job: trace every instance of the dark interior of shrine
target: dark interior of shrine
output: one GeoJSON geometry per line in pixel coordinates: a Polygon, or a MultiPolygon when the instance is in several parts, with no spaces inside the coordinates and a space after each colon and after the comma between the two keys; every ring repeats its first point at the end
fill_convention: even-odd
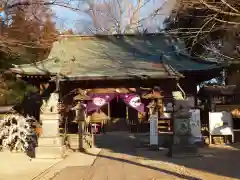
{"type": "Polygon", "coordinates": [[[115,97],[110,103],[110,115],[112,119],[118,118],[121,119],[126,119],[126,105],[121,98],[117,97],[115,97]]]}

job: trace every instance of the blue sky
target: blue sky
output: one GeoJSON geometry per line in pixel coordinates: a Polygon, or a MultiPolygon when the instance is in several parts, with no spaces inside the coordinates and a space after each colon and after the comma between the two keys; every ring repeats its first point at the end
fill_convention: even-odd
{"type": "Polygon", "coordinates": [[[87,21],[91,21],[91,18],[88,18],[85,13],[83,13],[79,11],[74,11],[67,8],[57,6],[53,6],[52,8],[55,14],[56,18],[57,27],[62,30],[73,29],[75,29],[75,24],[79,22],[80,21],[86,20],[87,21]]]}
{"type": "MultiPolygon", "coordinates": [[[[83,12],[70,10],[70,9],[57,6],[53,6],[53,8],[52,8],[55,13],[56,17],[57,27],[62,30],[73,29],[74,31],[84,29],[85,26],[91,26],[91,18],[83,12]]],[[[165,0],[149,0],[151,1],[148,3],[141,9],[140,14],[140,18],[142,18],[148,16],[155,9],[165,2],[165,0]]],[[[172,8],[172,5],[165,5],[164,8],[163,13],[165,15],[161,15],[155,18],[155,21],[153,20],[146,23],[146,26],[151,26],[150,29],[153,28],[154,30],[154,25],[159,27],[164,19],[168,15],[172,8]]],[[[87,8],[86,4],[81,6],[83,9],[87,8]]],[[[175,0],[167,0],[172,2],[175,0]]],[[[132,0],[135,1],[137,0],[132,0]]]]}

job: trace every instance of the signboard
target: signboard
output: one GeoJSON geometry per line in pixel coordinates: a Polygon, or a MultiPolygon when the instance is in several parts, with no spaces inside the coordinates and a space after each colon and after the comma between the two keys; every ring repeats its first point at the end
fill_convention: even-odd
{"type": "Polygon", "coordinates": [[[158,115],[156,114],[152,114],[149,119],[150,123],[150,145],[158,145],[158,115]]]}
{"type": "Polygon", "coordinates": [[[201,130],[201,125],[200,114],[200,110],[198,109],[192,109],[190,110],[191,114],[190,123],[191,135],[193,136],[194,140],[195,141],[199,141],[197,140],[201,141],[202,137],[201,130]]]}
{"type": "Polygon", "coordinates": [[[209,130],[211,135],[232,135],[233,137],[233,125],[231,113],[223,111],[224,112],[209,112],[209,130]]]}
{"type": "Polygon", "coordinates": [[[198,109],[192,109],[190,110],[191,114],[190,123],[191,132],[192,136],[197,137],[202,137],[201,130],[201,125],[200,114],[200,110],[198,109]]]}

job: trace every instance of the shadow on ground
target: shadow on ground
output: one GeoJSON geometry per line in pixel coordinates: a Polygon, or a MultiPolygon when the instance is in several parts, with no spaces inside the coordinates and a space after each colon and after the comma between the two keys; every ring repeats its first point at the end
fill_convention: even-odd
{"type": "MultiPolygon", "coordinates": [[[[138,156],[138,158],[145,160],[149,160],[164,162],[178,165],[193,169],[198,171],[205,172],[219,176],[240,179],[240,174],[238,166],[238,162],[240,161],[240,152],[238,149],[228,148],[202,148],[200,151],[203,156],[199,157],[173,158],[166,157],[167,150],[155,151],[146,148],[146,143],[147,145],[149,139],[147,135],[135,134],[135,135],[123,132],[119,132],[117,133],[109,133],[102,135],[96,135],[96,146],[100,148],[107,149],[115,153],[118,153],[138,156]]],[[[168,174],[173,175],[179,178],[190,179],[201,179],[201,178],[184,175],[175,172],[144,164],[120,158],[117,158],[100,154],[97,156],[101,157],[132,164],[168,174]]]]}

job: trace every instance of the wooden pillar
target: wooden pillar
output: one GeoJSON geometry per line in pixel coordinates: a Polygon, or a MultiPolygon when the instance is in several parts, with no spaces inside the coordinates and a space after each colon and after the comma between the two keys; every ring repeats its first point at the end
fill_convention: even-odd
{"type": "Polygon", "coordinates": [[[78,123],[78,129],[79,145],[79,151],[83,151],[84,147],[83,146],[83,140],[85,125],[85,116],[86,118],[84,111],[84,109],[80,101],[78,101],[76,114],[77,118],[76,116],[78,123]]]}
{"type": "MultiPolygon", "coordinates": [[[[209,97],[210,106],[210,110],[211,112],[215,112],[216,110],[215,106],[216,108],[215,103],[213,97],[209,97]]],[[[209,115],[208,118],[208,123],[209,137],[209,145],[213,144],[212,143],[212,136],[210,132],[210,126],[209,119],[209,115]]]]}
{"type": "MultiPolygon", "coordinates": [[[[108,128],[111,123],[111,112],[110,103],[109,101],[107,105],[108,107],[108,117],[107,122],[107,126],[108,128]]],[[[105,130],[106,130],[106,129],[105,128],[105,130]]]]}
{"type": "Polygon", "coordinates": [[[129,108],[130,107],[126,106],[126,119],[128,126],[129,124],[129,108]]]}
{"type": "Polygon", "coordinates": [[[83,151],[84,147],[83,149],[83,141],[84,127],[84,122],[79,120],[78,123],[78,129],[79,143],[79,151],[83,151]]]}
{"type": "Polygon", "coordinates": [[[174,105],[175,107],[174,103],[174,99],[172,102],[172,108],[173,110],[171,116],[172,117],[171,120],[171,126],[170,124],[172,132],[172,133],[170,137],[170,141],[169,145],[170,144],[168,149],[167,156],[169,157],[173,157],[173,152],[174,138],[175,129],[174,124],[174,114],[175,112],[174,105]]]}

